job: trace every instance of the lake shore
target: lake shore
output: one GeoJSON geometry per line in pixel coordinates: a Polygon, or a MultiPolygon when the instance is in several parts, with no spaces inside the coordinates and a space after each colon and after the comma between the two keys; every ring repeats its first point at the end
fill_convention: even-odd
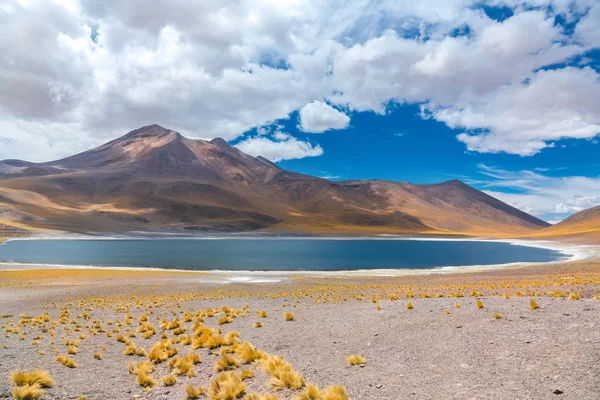
{"type": "MultiPolygon", "coordinates": [[[[154,366],[155,387],[146,391],[127,370],[129,363],[149,360],[146,356],[124,355],[127,345],[116,340],[121,333],[147,353],[164,332],[182,356],[193,350],[181,335],[194,336],[193,322],[201,315],[207,328],[222,329],[224,335],[234,331],[270,357],[279,353],[308,382],[323,388],[342,384],[351,399],[448,399],[459,398],[596,399],[600,388],[600,301],[593,297],[600,295],[600,261],[588,260],[461,273],[395,276],[333,276],[292,274],[280,279],[255,275],[256,280],[244,280],[234,274],[215,275],[204,272],[126,269],[53,269],[0,271],[0,305],[3,326],[10,331],[0,345],[0,377],[6,377],[14,369],[47,369],[57,384],[46,392],[44,399],[74,399],[82,393],[89,399],[183,399],[186,384],[209,386],[218,374],[213,368],[221,353],[201,347],[193,351],[201,355],[202,362],[194,367],[195,377],[177,376],[177,384],[166,388],[159,378],[175,372],[163,362],[154,366]],[[78,340],[77,353],[69,355],[79,366],[70,369],[55,361],[56,355],[67,355],[66,340],[78,340]],[[145,340],[139,330],[145,313],[157,333],[145,340]],[[158,327],[163,319],[180,321],[186,328],[185,333],[158,327]],[[346,358],[354,353],[366,357],[364,366],[350,366],[346,358]],[[30,322],[46,312],[48,322],[30,322]],[[285,321],[284,312],[292,312],[295,320],[285,321]],[[259,311],[267,311],[266,319],[255,315],[259,311]],[[52,324],[54,335],[42,329],[52,324]],[[96,352],[102,353],[102,360],[93,359],[96,352]],[[531,299],[540,306],[531,310],[531,299]]],[[[278,391],[269,385],[270,377],[260,361],[233,370],[252,369],[255,376],[245,382],[247,392],[274,393],[281,399],[292,399],[300,392],[288,388],[278,391]]],[[[0,382],[0,398],[9,397],[11,387],[5,378],[0,382]]]]}
{"type": "MultiPolygon", "coordinates": [[[[472,238],[460,238],[382,235],[374,236],[290,236],[230,235],[188,236],[165,237],[161,236],[93,236],[72,234],[70,235],[34,236],[26,238],[13,238],[6,241],[54,240],[109,240],[113,241],[126,240],[176,240],[180,239],[205,241],[234,240],[259,240],[267,238],[271,240],[333,240],[338,241],[354,240],[401,241],[460,242],[476,242],[503,243],[512,245],[551,250],[565,255],[562,259],[543,263],[549,265],[582,260],[592,260],[600,258],[600,245],[576,242],[539,240],[472,238]]],[[[495,269],[520,268],[542,264],[538,262],[511,262],[500,264],[468,265],[445,265],[440,267],[426,268],[386,268],[382,269],[372,268],[366,269],[316,270],[290,269],[284,270],[236,270],[213,268],[209,269],[195,268],[191,270],[202,272],[207,272],[216,277],[224,275],[238,276],[238,280],[251,280],[266,276],[274,279],[285,278],[295,275],[344,276],[366,277],[371,276],[394,276],[467,273],[483,272],[495,269]]],[[[0,270],[21,269],[83,269],[106,268],[117,270],[125,269],[162,270],[179,271],[179,269],[147,266],[119,266],[86,264],[82,265],[33,262],[16,262],[0,262],[0,270]]],[[[182,272],[190,269],[181,269],[182,272]]]]}

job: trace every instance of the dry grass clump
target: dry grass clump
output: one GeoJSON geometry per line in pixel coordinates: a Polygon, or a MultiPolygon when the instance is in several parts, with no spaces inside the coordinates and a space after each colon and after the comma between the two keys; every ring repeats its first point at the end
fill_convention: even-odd
{"type": "Polygon", "coordinates": [[[15,386],[37,385],[43,388],[49,388],[53,386],[54,380],[50,376],[48,372],[43,370],[19,371],[12,371],[10,378],[12,382],[15,386]]]}
{"type": "MultiPolygon", "coordinates": [[[[263,327],[263,326],[262,322],[258,321],[254,323],[253,326],[255,328],[259,328],[263,327]]],[[[599,297],[600,299],[600,296],[598,296],[599,297]]]]}
{"type": "Polygon", "coordinates": [[[286,388],[293,390],[298,390],[304,386],[304,379],[302,375],[292,369],[290,364],[285,361],[282,356],[266,356],[262,361],[262,367],[271,377],[269,384],[270,387],[275,390],[282,390],[286,388]]]}
{"type": "Polygon", "coordinates": [[[95,352],[93,356],[95,358],[93,359],[102,360],[103,357],[101,352],[95,352]]]}
{"type": "Polygon", "coordinates": [[[72,368],[76,368],[77,366],[76,362],[72,359],[65,356],[59,355],[58,357],[57,355],[56,361],[62,364],[67,367],[72,368]]]}
{"type": "Polygon", "coordinates": [[[254,371],[250,369],[243,369],[240,375],[242,380],[244,380],[251,379],[254,375],[254,371]]]}
{"type": "Polygon", "coordinates": [[[295,318],[294,314],[290,312],[286,312],[284,315],[285,322],[286,321],[293,321],[295,318]]]}
{"type": "Polygon", "coordinates": [[[246,385],[243,383],[241,375],[235,372],[232,371],[228,372],[221,372],[210,385],[208,390],[209,396],[211,400],[232,400],[240,398],[244,393],[246,389],[246,385]]]}
{"type": "Polygon", "coordinates": [[[413,309],[413,304],[411,302],[407,302],[409,303],[406,303],[406,308],[410,310],[411,309],[413,309]]]}
{"type": "Polygon", "coordinates": [[[165,386],[170,387],[168,386],[173,386],[177,381],[177,380],[176,376],[172,375],[166,375],[161,378],[161,380],[164,385],[165,386]]]}
{"type": "Polygon", "coordinates": [[[33,370],[29,371],[13,371],[11,374],[10,379],[15,386],[12,391],[13,398],[17,400],[35,400],[39,399],[43,396],[44,392],[43,388],[49,388],[53,386],[54,382],[47,371],[39,370],[33,370]]]}
{"type": "Polygon", "coordinates": [[[262,318],[267,318],[268,315],[266,311],[265,310],[261,310],[256,312],[256,315],[262,318]]]}
{"type": "Polygon", "coordinates": [[[503,317],[501,314],[497,313],[496,313],[492,316],[496,319],[502,319],[503,317]]]}
{"type": "Polygon", "coordinates": [[[582,296],[578,293],[571,292],[568,296],[568,300],[579,300],[581,297],[582,296]]]}
{"type": "Polygon", "coordinates": [[[476,305],[477,308],[479,309],[483,309],[484,307],[484,305],[482,301],[481,300],[477,300],[476,305]]]}
{"type": "Polygon", "coordinates": [[[295,400],[323,400],[323,397],[319,389],[316,385],[312,384],[308,384],[305,390],[297,395],[294,399],[295,400]]]}
{"type": "Polygon", "coordinates": [[[195,387],[190,384],[187,384],[185,388],[186,396],[187,394],[187,399],[197,399],[201,396],[205,394],[206,389],[202,386],[195,387]]]}
{"type": "Polygon", "coordinates": [[[154,371],[154,366],[149,362],[139,362],[135,368],[131,362],[128,367],[128,373],[137,375],[137,383],[141,386],[145,388],[151,388],[157,385],[157,383],[150,374],[150,373],[154,371]]]}
{"type": "Polygon", "coordinates": [[[256,351],[255,347],[248,341],[244,341],[241,345],[239,345],[235,351],[236,354],[241,360],[244,364],[248,364],[253,362],[260,358],[261,356],[260,352],[256,351]]]}
{"type": "Polygon", "coordinates": [[[215,365],[214,368],[216,371],[223,371],[232,370],[236,368],[240,365],[240,361],[235,357],[228,354],[224,354],[222,357],[217,360],[215,365]]]}
{"type": "Polygon", "coordinates": [[[322,396],[323,400],[349,400],[347,393],[344,387],[336,385],[327,388],[322,392],[322,396]]]}
{"type": "Polygon", "coordinates": [[[37,385],[28,385],[24,386],[18,386],[12,389],[12,395],[15,400],[38,400],[43,396],[44,392],[42,388],[37,385]]]}
{"type": "Polygon", "coordinates": [[[366,358],[362,357],[364,356],[356,355],[356,354],[348,357],[347,360],[350,365],[357,365],[366,364],[366,358]]]}
{"type": "Polygon", "coordinates": [[[532,299],[530,299],[529,304],[530,309],[535,310],[535,309],[539,309],[540,307],[536,300],[532,299]]]}

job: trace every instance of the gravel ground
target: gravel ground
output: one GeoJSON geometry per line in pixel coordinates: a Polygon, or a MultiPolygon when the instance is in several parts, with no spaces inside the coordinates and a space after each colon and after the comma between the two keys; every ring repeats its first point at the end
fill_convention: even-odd
{"type": "MultiPolygon", "coordinates": [[[[11,370],[46,369],[55,380],[55,385],[44,393],[43,399],[76,399],[83,393],[87,399],[185,399],[184,387],[187,383],[208,386],[218,373],[212,369],[216,358],[208,349],[198,349],[203,361],[195,367],[196,377],[183,377],[172,387],[157,386],[147,392],[137,384],[134,376],[127,373],[128,362],[147,360],[143,357],[123,355],[125,345],[103,333],[87,334],[72,357],[79,365],[75,369],[67,368],[55,361],[52,339],[60,354],[66,354],[65,340],[90,331],[91,320],[102,320],[105,328],[114,329],[106,321],[124,320],[127,313],[133,314],[133,325],[120,327],[118,331],[136,330],[139,315],[152,310],[149,321],[158,328],[160,318],[173,319],[176,313],[183,319],[183,311],[227,307],[239,309],[247,305],[250,309],[222,327],[224,333],[238,330],[242,339],[271,355],[280,354],[309,382],[320,386],[343,385],[351,399],[600,399],[600,301],[591,298],[600,291],[600,268],[586,264],[585,272],[592,275],[573,286],[535,285],[544,275],[544,271],[510,273],[517,285],[527,283],[524,296],[513,296],[507,299],[499,294],[498,287],[509,278],[497,274],[460,276],[339,280],[325,279],[294,279],[281,283],[234,285],[197,283],[188,276],[154,279],[151,274],[124,276],[117,282],[94,278],[65,282],[65,276],[41,282],[30,282],[0,275],[0,322],[3,336],[0,340],[0,398],[11,398],[12,385],[8,378],[11,370]],[[81,332],[73,332],[74,324],[57,325],[54,339],[30,324],[21,327],[19,333],[4,333],[20,320],[20,313],[36,316],[46,311],[55,322],[63,307],[70,310],[69,319],[82,323],[81,332]],[[476,281],[482,289],[478,295],[455,298],[447,297],[457,285],[472,286],[476,281]],[[580,292],[584,296],[578,300],[553,297],[543,293],[556,290],[580,292]],[[421,292],[442,287],[446,282],[450,287],[441,298],[418,298],[421,292]],[[399,288],[417,293],[414,299],[402,296],[392,302],[387,296],[399,288]],[[346,360],[350,354],[360,354],[368,360],[363,366],[350,366],[346,360]],[[528,293],[540,290],[539,309],[530,310],[528,293]],[[291,310],[296,318],[286,322],[282,314],[291,310]],[[92,355],[104,347],[103,360],[95,360],[92,355]],[[45,335],[39,345],[31,345],[37,334],[45,335]],[[268,318],[260,318],[254,313],[266,309],[268,318]],[[263,321],[263,328],[253,328],[255,321],[263,321]],[[130,305],[129,311],[117,310],[122,305],[130,305]],[[477,308],[476,300],[481,300],[485,308],[477,308]],[[414,309],[406,309],[409,301],[414,309]]],[[[256,375],[246,382],[248,392],[267,393],[269,377],[259,364],[248,366],[256,375]]],[[[150,339],[132,338],[135,344],[149,350],[163,330],[150,339]]],[[[152,374],[156,380],[170,372],[163,362],[152,374]]],[[[216,328],[222,312],[204,320],[207,327],[216,328]]],[[[282,399],[292,399],[297,392],[285,390],[276,393],[282,399]]],[[[189,347],[180,345],[180,354],[187,354],[189,347]]],[[[577,274],[564,268],[560,272],[577,274]]],[[[187,322],[188,334],[193,322],[187,322]]],[[[503,290],[514,293],[518,288],[503,290]]]]}

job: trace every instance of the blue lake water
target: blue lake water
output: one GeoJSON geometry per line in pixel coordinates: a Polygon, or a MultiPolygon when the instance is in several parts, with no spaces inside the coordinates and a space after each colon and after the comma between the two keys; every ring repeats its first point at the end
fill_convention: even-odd
{"type": "Polygon", "coordinates": [[[438,267],[464,265],[487,265],[517,262],[544,262],[562,260],[566,255],[554,250],[514,245],[502,242],[417,240],[325,239],[270,238],[248,239],[237,238],[212,240],[184,239],[118,240],[16,240],[0,245],[0,262],[15,262],[77,265],[148,267],[203,270],[208,269],[231,270],[315,270],[319,271],[373,269],[425,269],[438,267]]]}

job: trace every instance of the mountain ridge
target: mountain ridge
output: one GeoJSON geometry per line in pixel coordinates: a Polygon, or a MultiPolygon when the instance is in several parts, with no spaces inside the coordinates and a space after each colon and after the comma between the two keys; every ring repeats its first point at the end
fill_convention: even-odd
{"type": "Polygon", "coordinates": [[[490,236],[525,235],[550,225],[457,180],[423,185],[382,180],[357,180],[333,181],[285,170],[262,156],[254,157],[244,153],[219,137],[211,140],[189,139],[175,131],[154,124],[137,129],[93,149],[58,160],[39,164],[16,160],[0,161],[0,206],[33,216],[25,224],[33,229],[57,229],[73,231],[124,231],[128,230],[222,232],[258,230],[321,233],[385,233],[485,235],[490,236]]]}

